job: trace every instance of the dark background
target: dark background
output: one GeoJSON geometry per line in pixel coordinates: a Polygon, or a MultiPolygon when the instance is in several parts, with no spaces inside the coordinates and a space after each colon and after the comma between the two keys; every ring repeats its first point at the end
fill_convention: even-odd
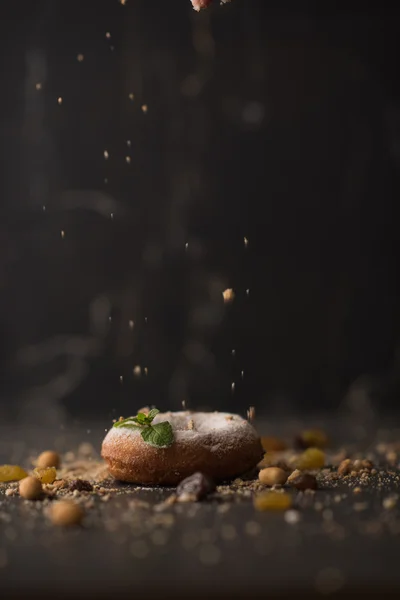
{"type": "Polygon", "coordinates": [[[398,64],[398,18],[394,13],[343,11],[318,3],[272,3],[261,0],[233,0],[231,4],[195,14],[188,0],[128,0],[124,6],[117,0],[31,0],[1,4],[2,44],[0,111],[1,124],[0,317],[0,415],[48,424],[67,417],[86,418],[128,414],[148,402],[160,408],[206,407],[244,412],[251,403],[261,412],[391,409],[397,407],[399,386],[398,219],[400,131],[398,64]],[[234,288],[235,302],[224,306],[222,290],[234,288]],[[133,376],[134,365],[142,366],[142,377],[133,376]]]}

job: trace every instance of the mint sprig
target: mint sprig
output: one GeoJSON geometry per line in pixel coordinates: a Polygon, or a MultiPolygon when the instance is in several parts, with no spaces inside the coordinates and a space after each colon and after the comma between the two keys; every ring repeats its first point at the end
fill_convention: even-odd
{"type": "Polygon", "coordinates": [[[174,440],[173,430],[170,423],[166,421],[153,425],[152,423],[154,419],[160,411],[155,408],[146,413],[139,413],[134,417],[130,417],[118,421],[112,426],[116,427],[120,427],[140,429],[143,440],[150,445],[159,448],[165,448],[171,446],[174,440]]]}

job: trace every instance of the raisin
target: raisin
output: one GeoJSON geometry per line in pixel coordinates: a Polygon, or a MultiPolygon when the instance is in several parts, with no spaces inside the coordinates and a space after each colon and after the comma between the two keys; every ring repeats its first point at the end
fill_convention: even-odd
{"type": "Polygon", "coordinates": [[[317,429],[311,430],[305,430],[296,438],[295,442],[298,447],[306,449],[312,447],[323,449],[327,447],[329,441],[327,436],[324,431],[317,429]]]}
{"type": "Polygon", "coordinates": [[[322,468],[325,464],[325,454],[322,450],[313,447],[309,448],[302,453],[298,459],[297,464],[297,468],[301,470],[310,470],[322,468]]]}
{"type": "Polygon", "coordinates": [[[76,490],[80,492],[89,492],[93,491],[93,487],[91,483],[89,481],[81,479],[77,479],[73,481],[72,481],[69,487],[70,491],[74,491],[76,490]]]}
{"type": "Polygon", "coordinates": [[[27,472],[17,465],[0,465],[0,482],[5,482],[18,481],[28,476],[27,472]]]}
{"type": "Polygon", "coordinates": [[[287,448],[287,444],[282,440],[278,438],[274,437],[262,437],[261,439],[261,443],[264,451],[267,452],[276,452],[285,451],[287,448]]]}
{"type": "Polygon", "coordinates": [[[286,510],[290,508],[292,504],[292,499],[289,493],[282,493],[270,491],[258,494],[254,498],[254,505],[257,510],[262,511],[282,511],[286,510]]]}
{"type": "Polygon", "coordinates": [[[51,484],[55,481],[56,477],[56,469],[53,467],[46,467],[44,468],[35,468],[33,472],[36,477],[40,480],[42,484],[51,484]]]}
{"type": "Polygon", "coordinates": [[[199,472],[197,472],[181,481],[176,490],[179,501],[198,501],[203,499],[215,490],[215,483],[210,478],[199,472]]]}

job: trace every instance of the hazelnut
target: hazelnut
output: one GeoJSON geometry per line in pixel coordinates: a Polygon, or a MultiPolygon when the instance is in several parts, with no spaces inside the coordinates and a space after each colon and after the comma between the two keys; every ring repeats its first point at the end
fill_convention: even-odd
{"type": "Polygon", "coordinates": [[[81,523],[84,516],[84,512],[82,508],[77,504],[73,502],[65,500],[54,502],[50,509],[49,515],[51,520],[54,525],[63,526],[68,526],[77,525],[81,523]]]}
{"type": "Polygon", "coordinates": [[[29,476],[23,479],[22,479],[19,485],[19,490],[20,496],[28,500],[35,500],[39,499],[42,495],[43,491],[41,483],[37,478],[32,476],[29,476]]]}
{"type": "Polygon", "coordinates": [[[54,451],[49,450],[41,453],[37,460],[37,467],[41,468],[52,467],[58,468],[60,464],[60,458],[58,453],[54,451]]]}
{"type": "Polygon", "coordinates": [[[269,468],[262,469],[259,473],[259,479],[262,484],[269,486],[273,486],[278,484],[283,485],[286,483],[288,474],[282,469],[278,467],[267,467],[269,468]]]}
{"type": "Polygon", "coordinates": [[[293,474],[290,479],[290,484],[297,489],[302,491],[307,490],[316,490],[318,486],[317,487],[317,482],[316,477],[310,474],[301,472],[297,476],[293,477],[293,474]]]}

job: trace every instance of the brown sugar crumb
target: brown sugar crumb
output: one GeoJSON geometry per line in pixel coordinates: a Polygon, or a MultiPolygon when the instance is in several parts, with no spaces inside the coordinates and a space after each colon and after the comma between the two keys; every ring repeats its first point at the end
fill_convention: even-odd
{"type": "Polygon", "coordinates": [[[48,450],[41,453],[38,457],[36,462],[36,466],[40,468],[54,467],[58,468],[60,464],[60,457],[58,453],[52,450],[48,450]]]}
{"type": "Polygon", "coordinates": [[[28,500],[37,500],[42,497],[43,493],[41,482],[36,477],[30,476],[25,478],[20,482],[19,487],[19,492],[20,496],[28,500]]]}
{"type": "Polygon", "coordinates": [[[78,525],[82,522],[84,515],[83,509],[77,504],[73,502],[65,500],[61,500],[53,504],[50,509],[49,514],[50,519],[54,525],[67,527],[70,526],[78,525]]]}

